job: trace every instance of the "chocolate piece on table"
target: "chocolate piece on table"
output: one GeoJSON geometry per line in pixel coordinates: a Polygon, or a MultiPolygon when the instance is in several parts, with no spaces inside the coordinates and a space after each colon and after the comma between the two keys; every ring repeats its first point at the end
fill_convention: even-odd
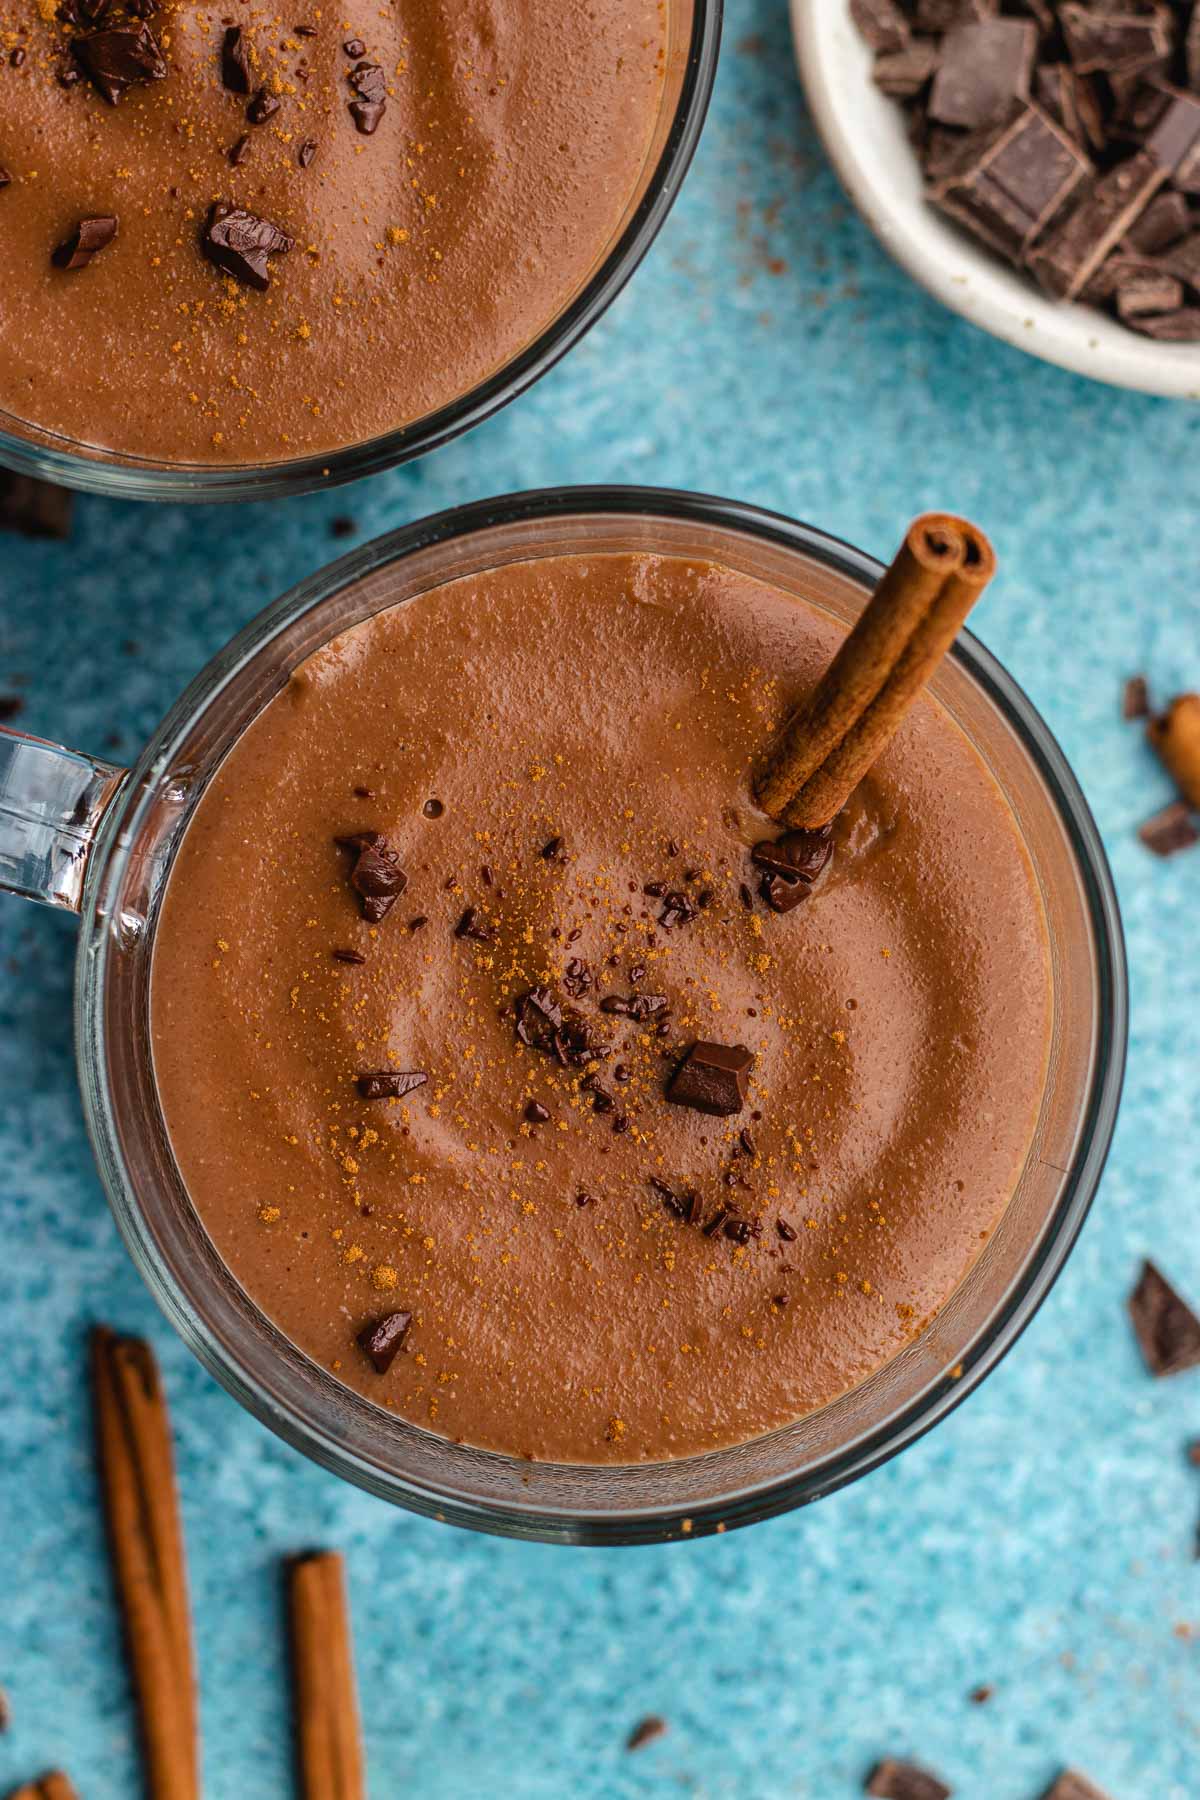
{"type": "Polygon", "coordinates": [[[626,1741],[626,1751],[635,1751],[665,1734],[668,1728],[665,1720],[657,1715],[648,1715],[638,1722],[631,1731],[626,1741]]]}
{"type": "Polygon", "coordinates": [[[0,470],[0,529],[12,530],[29,537],[65,540],[70,536],[73,505],[72,491],[35,478],[0,470]]]}
{"type": "Polygon", "coordinates": [[[54,249],[51,259],[55,266],[64,270],[77,270],[87,267],[94,256],[109,245],[117,235],[118,221],[113,215],[80,219],[69,236],[54,249]]]}
{"type": "Polygon", "coordinates": [[[865,1793],[877,1800],[950,1800],[952,1789],[931,1773],[914,1764],[887,1757],[876,1765],[865,1785],[865,1793]]]}
{"type": "Polygon", "coordinates": [[[1165,272],[1151,272],[1129,276],[1118,284],[1115,291],[1116,309],[1119,317],[1127,323],[1137,321],[1140,325],[1150,317],[1174,313],[1183,307],[1184,293],[1182,284],[1175,276],[1165,272]]]}
{"type": "Polygon", "coordinates": [[[1122,694],[1122,718],[1126,720],[1135,720],[1148,718],[1150,713],[1148,684],[1145,676],[1137,675],[1130,678],[1125,682],[1122,694]]]}
{"type": "Polygon", "coordinates": [[[359,1334],[357,1341],[373,1365],[377,1373],[386,1373],[400,1350],[411,1324],[412,1314],[407,1311],[395,1311],[368,1324],[359,1334]]]}
{"type": "Polygon", "coordinates": [[[361,1097],[366,1100],[402,1098],[426,1084],[428,1077],[423,1071],[380,1071],[360,1074],[356,1080],[356,1087],[361,1097]]]}
{"type": "Polygon", "coordinates": [[[1060,212],[1090,176],[1091,163],[1068,134],[1035,105],[1029,102],[987,140],[977,159],[965,171],[936,185],[930,192],[933,202],[1008,259],[1018,262],[1030,244],[1060,212]]]}
{"type": "Polygon", "coordinates": [[[129,87],[167,78],[168,71],[159,44],[144,21],[136,26],[116,27],[95,32],[75,39],[72,48],[84,71],[103,98],[111,105],[117,105],[129,87]]]}
{"type": "Polygon", "coordinates": [[[1056,1779],[1042,1797],[1042,1800],[1109,1800],[1109,1796],[1088,1779],[1074,1770],[1065,1770],[1056,1779]]]}
{"type": "Polygon", "coordinates": [[[1045,290],[1059,298],[1074,299],[1165,180],[1169,171],[1157,156],[1145,149],[1084,185],[1080,198],[1074,202],[1063,219],[1052,226],[1025,259],[1045,290]]]}
{"type": "Polygon", "coordinates": [[[1131,249],[1143,255],[1152,256],[1177,243],[1189,233],[1191,218],[1187,202],[1179,192],[1167,191],[1159,194],[1127,231],[1125,241],[1131,249]]]}
{"type": "Polygon", "coordinates": [[[239,26],[230,26],[224,33],[221,50],[221,74],[224,87],[232,92],[247,95],[251,92],[251,80],[248,50],[243,29],[239,26]]]}
{"type": "Polygon", "coordinates": [[[1128,1307],[1140,1348],[1150,1373],[1158,1377],[1185,1371],[1200,1364],[1200,1318],[1153,1264],[1147,1260],[1143,1264],[1138,1282],[1129,1298],[1128,1307]]]}
{"type": "Polygon", "coordinates": [[[1164,15],[1157,12],[1139,13],[1134,3],[1124,10],[1080,4],[1068,0],[1057,8],[1060,26],[1072,64],[1082,74],[1100,73],[1108,77],[1133,74],[1154,67],[1170,55],[1172,44],[1169,26],[1164,15]]]}
{"type": "Polygon", "coordinates": [[[1130,318],[1127,322],[1142,334],[1163,342],[1194,342],[1200,340],[1200,307],[1187,306],[1172,312],[1130,318]]]}
{"type": "Polygon", "coordinates": [[[341,837],[335,840],[337,847],[354,855],[355,861],[350,873],[350,884],[358,896],[363,919],[372,924],[380,923],[407,885],[407,874],[400,868],[397,853],[379,832],[369,831],[341,837]]]}
{"type": "Polygon", "coordinates": [[[917,96],[934,75],[939,61],[937,49],[933,44],[923,41],[912,43],[901,51],[877,54],[874,65],[873,79],[881,91],[892,98],[907,99],[917,96]]]}
{"type": "Polygon", "coordinates": [[[1170,803],[1140,826],[1137,835],[1145,847],[1160,857],[1168,857],[1180,851],[1191,848],[1200,838],[1187,804],[1181,800],[1170,803]]]}
{"type": "Polygon", "coordinates": [[[1015,100],[1027,99],[1037,48],[1037,29],[1031,22],[999,17],[980,22],[958,25],[949,30],[940,45],[938,66],[929,98],[929,116],[941,124],[975,130],[1004,118],[1015,100]]]}
{"type": "Polygon", "coordinates": [[[753,1053],[741,1045],[727,1046],[700,1039],[693,1045],[668,1082],[665,1096],[671,1103],[686,1106],[713,1116],[728,1116],[741,1110],[745,1101],[749,1076],[754,1060],[753,1053]]]}
{"type": "Polygon", "coordinates": [[[894,52],[903,49],[909,41],[910,33],[907,20],[896,0],[850,0],[851,17],[868,46],[876,52],[894,52]]]}

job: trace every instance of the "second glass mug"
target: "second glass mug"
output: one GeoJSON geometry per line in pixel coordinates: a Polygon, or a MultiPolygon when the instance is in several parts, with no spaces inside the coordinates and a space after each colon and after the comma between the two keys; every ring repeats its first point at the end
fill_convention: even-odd
{"type": "Polygon", "coordinates": [[[519,1537],[581,1543],[651,1542],[749,1523],[822,1496],[894,1455],[948,1412],[999,1360],[1041,1303],[1062,1266],[1094,1195],[1115,1122],[1126,1044],[1126,982],[1119,913],[1096,827],[1059,748],[1027,699],[988,653],[965,632],[934,680],[932,692],[980,754],[1013,810],[1041,890],[1051,945],[1054,1034],[1036,1135],[1009,1207],[984,1252],[932,1324],[897,1356],[847,1394],[796,1423],[740,1445],[671,1462],[622,1467],[536,1464],[454,1443],[406,1423],[351,1392],[289,1342],[254,1305],[221,1264],[177,1174],[158,1104],[149,1045],[148,995],[155,920],[172,860],[197,800],[231,744],[309,654],[365,617],[496,565],[546,555],[637,551],[717,561],[757,577],[851,622],[883,571],[875,560],[813,529],[735,502],[649,489],[568,489],[513,496],[452,510],[389,535],[333,564],[271,606],[220,653],[179,700],[128,773],[12,732],[0,731],[0,886],[80,912],[75,1028],[86,1120],[108,1199],[136,1264],[178,1333],[241,1403],[299,1450],[375,1494],[442,1520],[519,1537]]]}

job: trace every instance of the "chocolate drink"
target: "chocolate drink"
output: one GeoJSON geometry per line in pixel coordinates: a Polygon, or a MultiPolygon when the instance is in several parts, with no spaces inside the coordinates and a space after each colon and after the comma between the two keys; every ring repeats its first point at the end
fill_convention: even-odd
{"type": "Polygon", "coordinates": [[[835,823],[830,841],[809,837],[798,905],[786,856],[751,847],[778,834],[749,798],[752,769],[773,728],[827,662],[841,630],[828,616],[740,572],[681,560],[609,554],[530,561],[455,582],[367,621],[312,656],[239,739],[198,804],[167,885],[152,964],[152,1051],[166,1124],[182,1176],[221,1256],[255,1301],[303,1350],[362,1394],[435,1433],[523,1457],[599,1463],[672,1458],[746,1440],[814,1410],[865,1378],[922,1330],[970,1268],[1004,1212],[1028,1151],[1045,1077],[1051,1007],[1044,913],[1014,821],[994,781],[945,711],[923,698],[835,823]]]}
{"type": "Polygon", "coordinates": [[[423,417],[469,391],[528,346],[572,298],[607,250],[639,182],[662,92],[667,16],[661,0],[598,0],[583,11],[536,0],[412,0],[399,15],[355,0],[335,13],[297,5],[294,19],[242,0],[228,13],[166,0],[0,0],[0,225],[5,249],[0,302],[0,422],[135,457],[194,464],[271,462],[361,442],[423,417]]]}

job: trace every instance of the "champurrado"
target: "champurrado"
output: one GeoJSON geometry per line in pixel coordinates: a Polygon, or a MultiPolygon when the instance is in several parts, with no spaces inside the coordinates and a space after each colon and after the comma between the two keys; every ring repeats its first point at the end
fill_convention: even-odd
{"type": "Polygon", "coordinates": [[[946,1301],[998,1223],[1028,1151],[1046,1068],[1050,999],[1043,911],[1010,812],[972,749],[936,703],[922,699],[833,827],[833,856],[792,911],[773,911],[749,847],[775,833],[749,799],[752,766],[773,728],[827,661],[839,633],[828,617],[737,572],[651,556],[533,560],[447,586],[365,623],[313,656],[238,741],[200,802],[168,884],[153,960],[151,1029],[159,1092],[181,1174],[221,1255],[255,1301],[306,1352],[370,1399],[437,1433],[525,1457],[608,1463],[670,1458],[753,1437],[830,1401],[894,1355],[946,1301]],[[679,1061],[697,1040],[749,1053],[748,1077],[704,1052],[681,1081],[679,1061]],[[738,1105],[711,1115],[687,1099],[738,1105]]]}
{"type": "Polygon", "coordinates": [[[473,388],[524,349],[559,313],[603,256],[637,186],[661,100],[666,33],[666,0],[596,0],[583,10],[540,0],[411,0],[404,6],[300,4],[284,15],[246,0],[226,9],[162,0],[0,0],[0,224],[5,254],[0,296],[0,423],[135,457],[198,464],[270,462],[358,443],[423,417],[473,388]],[[114,227],[91,257],[53,256],[85,223],[114,227]],[[251,214],[232,234],[214,206],[251,214]]]}

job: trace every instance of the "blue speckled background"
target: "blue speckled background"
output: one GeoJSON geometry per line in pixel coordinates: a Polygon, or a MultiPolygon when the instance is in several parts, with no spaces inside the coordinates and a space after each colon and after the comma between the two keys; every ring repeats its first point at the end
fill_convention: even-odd
{"type": "Polygon", "coordinates": [[[1132,830],[1168,789],[1118,705],[1123,676],[1145,668],[1160,691],[1200,683],[1200,411],[1091,386],[994,343],[939,309],[890,264],[841,196],[802,110],[780,0],[732,0],[713,116],[681,202],[634,284],[590,338],[523,402],[429,461],[339,493],[212,513],[81,501],[69,546],[0,542],[0,691],[24,693],[23,726],[120,759],[132,752],[185,680],[260,605],[333,554],[328,520],[352,512],[361,539],[440,507],[492,492],[569,480],[638,480],[732,493],[813,521],[886,557],[913,511],[946,504],[976,515],[995,537],[1005,568],[976,625],[1041,707],[1080,774],[1111,854],[1128,929],[1133,977],[1133,1051],[1118,1141],[1091,1221],[1054,1295],[1009,1359],[953,1418],[897,1462],[809,1511],[727,1537],[647,1551],[566,1551],[476,1538],[388,1510],[279,1445],[217,1388],[161,1322],[119,1244],[90,1162],[74,1088],[69,1020],[72,921],[14,902],[0,905],[0,1678],[14,1722],[0,1742],[0,1786],[61,1760],[89,1800],[125,1800],[138,1792],[133,1722],[102,1548],[89,1446],[81,1334],[96,1316],[152,1337],[173,1399],[202,1674],[208,1796],[218,1800],[271,1800],[290,1791],[276,1559],[293,1546],[326,1541],[348,1551],[373,1800],[619,1800],[623,1795],[850,1800],[879,1752],[918,1753],[972,1800],[1033,1800],[1063,1760],[1082,1766],[1118,1800],[1193,1800],[1200,1792],[1200,1570],[1192,1559],[1200,1486],[1183,1446],[1200,1428],[1200,1373],[1153,1384],[1138,1363],[1122,1304],[1144,1250],[1199,1296],[1200,852],[1162,865],[1138,847],[1132,830]],[[631,1724],[651,1710],[670,1719],[669,1735],[632,1756],[622,1746],[631,1724]],[[975,1707],[967,1691],[986,1681],[995,1698],[975,1707]]]}

